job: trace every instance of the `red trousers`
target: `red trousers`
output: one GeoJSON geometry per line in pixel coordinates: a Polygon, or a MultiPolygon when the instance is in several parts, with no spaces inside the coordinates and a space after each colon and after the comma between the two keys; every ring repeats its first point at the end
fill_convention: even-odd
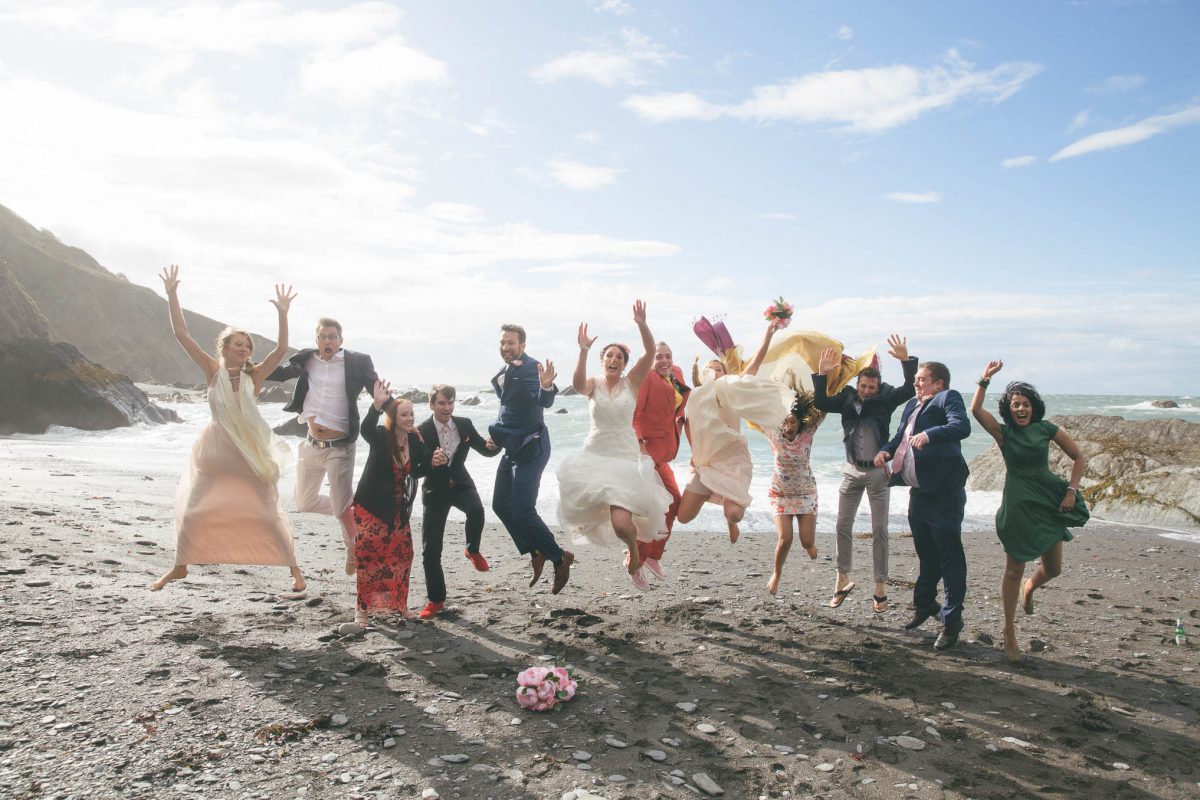
{"type": "Polygon", "coordinates": [[[660,540],[653,542],[638,542],[639,559],[643,560],[649,558],[660,561],[664,553],[665,547],[677,515],[682,495],[677,485],[674,473],[669,462],[656,463],[655,468],[665,487],[673,499],[666,516],[667,536],[660,540]]]}

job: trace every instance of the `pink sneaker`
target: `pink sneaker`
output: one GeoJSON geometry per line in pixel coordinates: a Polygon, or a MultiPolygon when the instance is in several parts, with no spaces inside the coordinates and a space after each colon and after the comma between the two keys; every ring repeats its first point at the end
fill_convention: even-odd
{"type": "Polygon", "coordinates": [[[657,578],[665,581],[666,577],[665,573],[657,559],[645,558],[641,564],[647,569],[657,578]]]}
{"type": "Polygon", "coordinates": [[[643,574],[641,569],[639,568],[635,573],[631,574],[631,581],[639,590],[646,591],[650,591],[650,586],[643,574]]]}

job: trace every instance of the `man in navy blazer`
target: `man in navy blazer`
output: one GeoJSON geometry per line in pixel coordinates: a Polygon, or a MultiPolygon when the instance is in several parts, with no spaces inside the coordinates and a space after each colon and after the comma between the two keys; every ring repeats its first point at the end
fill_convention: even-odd
{"type": "Polygon", "coordinates": [[[915,380],[916,397],[906,405],[896,434],[874,459],[877,467],[890,462],[891,484],[911,486],[908,517],[919,562],[919,574],[913,591],[914,615],[904,628],[914,630],[931,617],[937,616],[943,627],[934,644],[936,649],[943,650],[955,644],[963,627],[962,614],[966,588],[966,562],[961,537],[966,495],[965,486],[969,471],[961,452],[960,442],[970,435],[970,426],[962,394],[949,388],[950,374],[946,366],[938,362],[924,362],[919,366],[915,380]],[[938,581],[944,583],[945,604],[937,603],[938,581]]]}
{"type": "Polygon", "coordinates": [[[501,325],[500,352],[506,366],[490,381],[501,403],[497,421],[489,427],[490,440],[504,451],[497,470],[493,496],[493,510],[511,535],[520,553],[530,555],[533,577],[530,586],[535,586],[548,559],[556,566],[552,592],[558,594],[568,581],[573,554],[560,548],[548,527],[537,512],[536,503],[542,474],[551,454],[550,439],[544,421],[544,410],[552,406],[558,390],[554,383],[556,373],[549,359],[544,366],[525,354],[526,332],[520,325],[501,325]]]}

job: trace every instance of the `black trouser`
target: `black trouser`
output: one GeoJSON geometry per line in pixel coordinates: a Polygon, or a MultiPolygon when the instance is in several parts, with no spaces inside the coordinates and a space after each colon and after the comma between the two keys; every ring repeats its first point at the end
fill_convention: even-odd
{"type": "Polygon", "coordinates": [[[441,563],[444,534],[448,513],[452,506],[466,513],[465,529],[467,548],[470,552],[479,552],[484,520],[484,509],[475,486],[455,486],[432,497],[427,495],[423,497],[422,539],[423,543],[422,558],[428,597],[431,602],[444,602],[446,597],[445,579],[441,563]]]}

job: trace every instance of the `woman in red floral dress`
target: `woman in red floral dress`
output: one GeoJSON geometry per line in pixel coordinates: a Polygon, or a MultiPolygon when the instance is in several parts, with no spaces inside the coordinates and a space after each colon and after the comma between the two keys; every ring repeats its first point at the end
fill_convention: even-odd
{"type": "Polygon", "coordinates": [[[362,420],[361,432],[371,449],[354,497],[353,510],[357,531],[355,542],[357,566],[357,607],[355,623],[362,626],[368,625],[368,614],[374,612],[397,612],[407,620],[416,616],[407,606],[413,554],[410,520],[417,478],[427,475],[431,467],[446,463],[444,452],[431,455],[414,428],[414,410],[411,401],[392,399],[389,382],[376,381],[373,392],[374,403],[362,420]],[[383,425],[376,425],[381,412],[385,417],[383,425]]]}

